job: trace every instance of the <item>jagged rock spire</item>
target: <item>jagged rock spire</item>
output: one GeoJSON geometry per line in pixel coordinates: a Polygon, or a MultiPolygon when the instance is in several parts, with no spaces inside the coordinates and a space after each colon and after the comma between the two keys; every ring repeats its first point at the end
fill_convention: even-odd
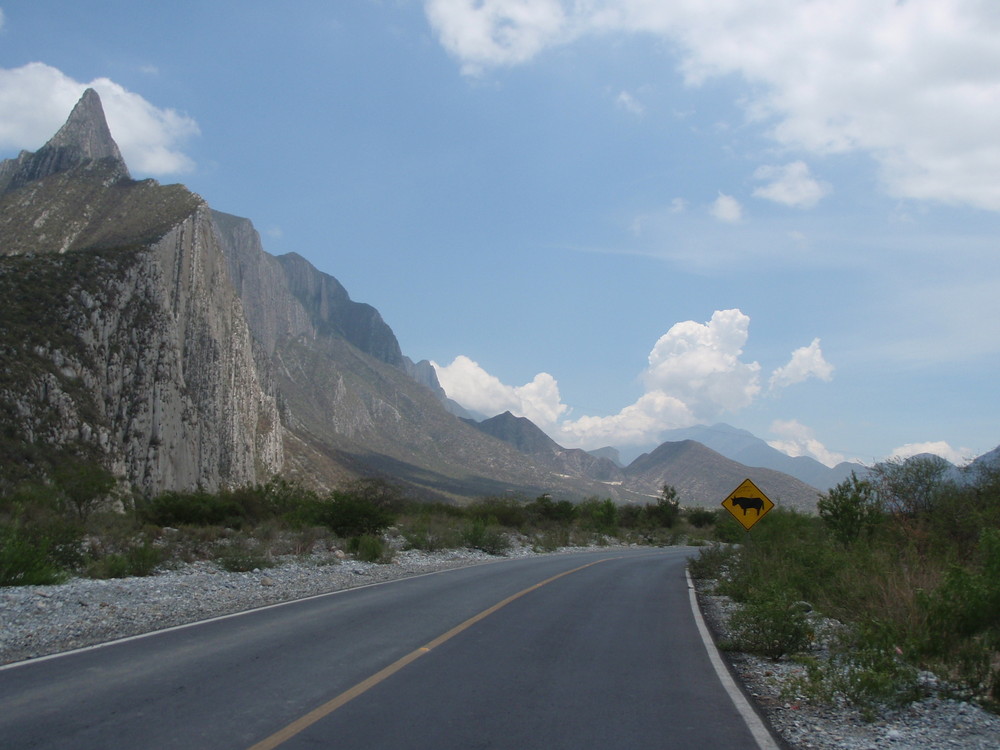
{"type": "Polygon", "coordinates": [[[57,173],[66,171],[87,162],[107,159],[113,162],[120,178],[126,178],[130,176],[123,158],[110,132],[99,95],[94,89],[88,88],[75,106],[66,122],[48,142],[35,153],[24,152],[16,159],[0,164],[0,189],[4,188],[2,177],[7,176],[5,190],[13,190],[35,180],[57,173]]]}
{"type": "Polygon", "coordinates": [[[112,158],[124,162],[118,147],[111,134],[99,95],[93,88],[87,88],[75,106],[66,122],[48,142],[43,148],[54,149],[71,149],[77,152],[81,159],[93,159],[112,158]]]}

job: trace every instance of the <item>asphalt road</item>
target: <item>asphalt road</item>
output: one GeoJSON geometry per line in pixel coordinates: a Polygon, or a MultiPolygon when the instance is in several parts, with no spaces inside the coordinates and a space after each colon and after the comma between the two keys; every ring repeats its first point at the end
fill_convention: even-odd
{"type": "Polygon", "coordinates": [[[0,748],[257,748],[375,748],[381,749],[557,748],[755,748],[759,747],[712,667],[691,610],[684,570],[685,548],[542,556],[487,564],[324,596],[0,670],[0,748]]]}

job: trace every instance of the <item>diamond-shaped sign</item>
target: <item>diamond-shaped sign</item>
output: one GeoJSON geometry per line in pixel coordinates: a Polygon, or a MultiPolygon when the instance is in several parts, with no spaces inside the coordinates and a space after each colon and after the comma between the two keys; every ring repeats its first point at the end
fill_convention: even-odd
{"type": "Polygon", "coordinates": [[[747,479],[722,502],[722,506],[728,510],[743,526],[747,531],[774,507],[774,503],[749,479],[747,479]]]}

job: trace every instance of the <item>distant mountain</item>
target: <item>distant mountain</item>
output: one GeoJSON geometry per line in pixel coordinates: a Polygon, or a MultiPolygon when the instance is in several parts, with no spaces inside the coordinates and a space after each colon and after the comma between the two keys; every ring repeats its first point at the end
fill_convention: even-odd
{"type": "Polygon", "coordinates": [[[605,447],[588,451],[590,454],[600,458],[605,458],[611,461],[617,466],[623,467],[621,456],[619,450],[610,446],[605,447]]]}
{"type": "Polygon", "coordinates": [[[791,476],[767,468],[751,468],[730,459],[693,440],[664,443],[650,453],[644,454],[623,469],[607,458],[597,457],[578,449],[563,449],[528,419],[505,413],[476,424],[477,428],[513,446],[537,460],[569,474],[580,474],[607,483],[606,494],[621,500],[644,503],[650,502],[657,497],[663,484],[670,484],[680,491],[682,505],[716,507],[746,478],[751,478],[776,504],[803,510],[814,510],[819,493],[816,489],[791,476]]]}
{"type": "Polygon", "coordinates": [[[561,447],[532,422],[525,417],[517,417],[507,411],[492,418],[479,422],[467,420],[478,429],[512,446],[551,468],[555,472],[568,476],[580,476],[610,484],[620,483],[624,478],[621,468],[607,458],[596,456],[580,449],[568,449],[561,447]]]}
{"type": "Polygon", "coordinates": [[[716,507],[748,477],[778,506],[814,512],[819,494],[815,488],[793,477],[772,469],[748,467],[730,459],[694,440],[674,442],[665,442],[653,451],[639,457],[625,469],[627,489],[650,492],[651,488],[657,492],[664,483],[677,488],[681,505],[688,506],[716,507]]]}
{"type": "Polygon", "coordinates": [[[702,425],[668,431],[662,436],[669,441],[694,440],[731,459],[745,465],[773,469],[794,477],[812,486],[825,491],[846,479],[854,470],[860,477],[868,471],[859,463],[843,462],[832,468],[809,457],[791,457],[775,449],[748,431],[736,428],[724,423],[719,423],[710,426],[702,425]]]}

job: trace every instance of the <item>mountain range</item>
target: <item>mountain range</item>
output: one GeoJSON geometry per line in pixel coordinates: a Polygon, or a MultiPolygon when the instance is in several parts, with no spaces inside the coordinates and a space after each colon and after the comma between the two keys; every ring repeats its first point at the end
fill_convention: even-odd
{"type": "Polygon", "coordinates": [[[665,483],[676,487],[685,505],[715,506],[748,476],[779,505],[813,509],[819,492],[843,479],[856,465],[828,468],[811,459],[787,457],[746,432],[724,425],[673,431],[663,445],[622,467],[613,448],[595,452],[562,448],[528,420],[507,413],[477,422],[444,394],[430,363],[405,357],[391,329],[374,307],[354,301],[336,278],[318,271],[300,254],[267,254],[250,220],[215,210],[184,186],[133,180],[107,125],[98,94],[88,89],[57,133],[40,149],[0,163],[0,292],[6,301],[0,329],[0,458],[7,469],[0,482],[45,475],[56,462],[73,458],[99,461],[123,482],[147,494],[200,487],[210,490],[259,482],[278,474],[324,490],[356,477],[383,477],[404,486],[412,496],[455,501],[491,494],[550,495],[563,498],[609,497],[618,502],[649,502],[665,483]]]}

